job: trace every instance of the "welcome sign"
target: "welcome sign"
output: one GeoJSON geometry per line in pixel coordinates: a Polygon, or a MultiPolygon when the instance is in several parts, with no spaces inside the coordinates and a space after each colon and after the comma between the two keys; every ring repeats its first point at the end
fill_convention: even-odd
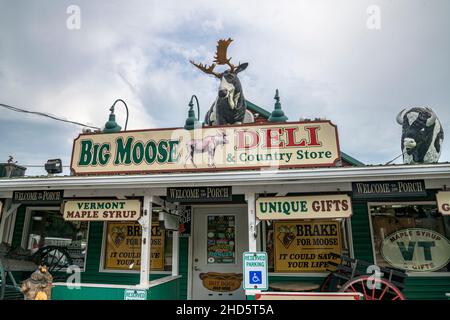
{"type": "Polygon", "coordinates": [[[228,170],[266,168],[333,166],[340,158],[337,128],[329,121],[313,121],[276,124],[250,124],[235,126],[201,128],[189,131],[184,129],[157,129],[137,131],[130,131],[106,134],[102,133],[82,134],[74,141],[71,164],[71,169],[74,175],[105,174],[142,173],[206,170],[228,170]]]}

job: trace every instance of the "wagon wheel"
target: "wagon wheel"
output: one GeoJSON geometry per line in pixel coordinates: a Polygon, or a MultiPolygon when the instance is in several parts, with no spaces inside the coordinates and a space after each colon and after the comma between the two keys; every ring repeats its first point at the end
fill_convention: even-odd
{"type": "Polygon", "coordinates": [[[404,296],[398,288],[390,282],[384,279],[378,279],[368,275],[364,275],[355,278],[343,284],[339,291],[340,292],[357,292],[363,294],[365,300],[405,300],[404,296]],[[372,284],[372,288],[369,288],[368,282],[372,284]]]}
{"type": "Polygon", "coordinates": [[[72,260],[69,255],[67,251],[64,247],[52,246],[41,247],[33,256],[33,259],[36,264],[41,265],[46,265],[47,269],[51,274],[62,271],[63,269],[67,268],[72,264],[72,260]]]}

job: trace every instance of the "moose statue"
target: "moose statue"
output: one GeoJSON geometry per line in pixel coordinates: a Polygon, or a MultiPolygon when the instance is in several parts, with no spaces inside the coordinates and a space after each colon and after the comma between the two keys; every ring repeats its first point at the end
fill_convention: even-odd
{"type": "Polygon", "coordinates": [[[237,74],[247,69],[248,63],[243,63],[236,66],[230,62],[231,58],[227,58],[227,51],[228,47],[233,40],[230,38],[227,40],[219,40],[217,45],[216,52],[213,63],[210,66],[199,63],[195,63],[192,59],[190,62],[199,69],[207,74],[213,75],[220,80],[220,84],[217,97],[205,117],[205,124],[209,126],[214,125],[239,124],[247,121],[243,120],[249,116],[246,112],[246,101],[244,97],[241,84],[237,74]],[[214,71],[216,65],[226,65],[230,68],[220,73],[214,71]]]}
{"type": "Polygon", "coordinates": [[[408,110],[404,109],[398,114],[396,120],[402,127],[401,147],[403,155],[403,163],[408,164],[433,163],[438,163],[441,152],[441,148],[444,137],[444,133],[440,122],[435,113],[432,109],[425,107],[413,107],[408,110]]]}

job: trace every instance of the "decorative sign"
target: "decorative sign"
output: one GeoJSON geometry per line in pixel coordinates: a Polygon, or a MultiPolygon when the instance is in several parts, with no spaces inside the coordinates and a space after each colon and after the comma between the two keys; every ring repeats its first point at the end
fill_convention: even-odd
{"type": "Polygon", "coordinates": [[[13,191],[12,203],[29,204],[59,204],[63,201],[63,196],[64,190],[43,190],[39,191],[13,191]]]}
{"type": "Polygon", "coordinates": [[[201,273],[199,276],[202,281],[203,286],[207,289],[211,291],[222,292],[231,292],[236,290],[241,287],[242,278],[242,274],[230,273],[221,273],[209,272],[207,273],[201,273]]]}
{"type": "Polygon", "coordinates": [[[407,180],[403,181],[392,181],[370,182],[360,182],[352,183],[353,195],[354,198],[377,198],[381,197],[410,196],[426,196],[426,191],[425,184],[423,180],[407,180]]]}
{"type": "Polygon", "coordinates": [[[450,241],[442,235],[432,230],[417,228],[412,228],[408,229],[403,229],[391,234],[384,239],[381,245],[381,254],[386,261],[394,267],[410,271],[422,272],[426,272],[438,270],[446,266],[450,261],[450,241]]]}
{"type": "Polygon", "coordinates": [[[211,202],[228,201],[232,201],[232,186],[227,186],[225,187],[187,187],[171,188],[167,188],[167,196],[166,200],[170,202],[211,202]]]}
{"type": "Polygon", "coordinates": [[[64,202],[63,215],[65,220],[80,221],[135,221],[140,218],[141,208],[141,202],[138,200],[69,200],[64,202]]]}
{"type": "MultiPolygon", "coordinates": [[[[129,223],[109,222],[107,225],[106,236],[105,269],[118,270],[140,270],[141,260],[141,248],[142,230],[139,223],[129,223]]],[[[151,239],[151,261],[150,259],[151,270],[164,270],[164,247],[165,231],[160,228],[159,224],[152,224],[151,239]]]]}
{"type": "Polygon", "coordinates": [[[340,160],[340,153],[336,126],[329,121],[312,121],[272,124],[251,124],[221,127],[206,127],[193,130],[177,129],[156,129],[103,134],[93,133],[79,135],[74,141],[71,164],[73,175],[171,172],[178,171],[231,170],[265,168],[283,168],[333,166],[340,160]]]}
{"type": "Polygon", "coordinates": [[[318,196],[305,196],[283,197],[261,197],[256,200],[256,216],[261,220],[277,220],[300,219],[313,219],[324,218],[328,219],[333,218],[346,218],[350,217],[352,213],[351,200],[349,196],[345,195],[320,195],[318,196]]]}
{"type": "Polygon", "coordinates": [[[125,289],[124,294],[124,300],[147,300],[147,290],[135,289],[125,289]]]}
{"type": "Polygon", "coordinates": [[[180,206],[179,217],[179,236],[182,237],[186,237],[190,236],[191,230],[191,217],[192,211],[190,206],[180,206]]]}
{"type": "Polygon", "coordinates": [[[243,256],[244,280],[244,290],[268,290],[268,257],[266,252],[244,252],[243,256]]]}
{"type": "Polygon", "coordinates": [[[339,221],[312,221],[308,222],[300,221],[274,221],[275,261],[274,268],[276,272],[327,272],[328,261],[339,263],[339,259],[329,253],[341,254],[342,249],[341,240],[341,231],[339,221]]]}
{"type": "Polygon", "coordinates": [[[438,211],[443,215],[450,215],[450,191],[440,191],[436,194],[436,198],[438,207],[438,211]]]}

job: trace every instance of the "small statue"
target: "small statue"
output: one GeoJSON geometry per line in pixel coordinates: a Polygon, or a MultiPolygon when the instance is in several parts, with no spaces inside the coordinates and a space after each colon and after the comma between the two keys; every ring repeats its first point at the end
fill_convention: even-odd
{"type": "Polygon", "coordinates": [[[21,286],[21,290],[24,295],[25,300],[51,300],[51,292],[53,277],[48,271],[46,267],[41,265],[35,272],[33,272],[30,278],[22,282],[21,286]]]}
{"type": "Polygon", "coordinates": [[[397,115],[397,123],[402,125],[401,149],[403,154],[403,162],[406,164],[438,163],[441,152],[441,146],[444,138],[444,134],[441,123],[432,109],[424,107],[414,107],[408,110],[404,109],[397,115]]]}
{"type": "Polygon", "coordinates": [[[253,115],[247,109],[246,101],[243,94],[242,86],[238,77],[238,73],[246,69],[249,63],[242,63],[237,66],[232,64],[227,56],[227,49],[233,40],[230,38],[227,40],[219,40],[216,51],[214,61],[210,66],[195,62],[191,60],[190,62],[204,73],[213,75],[220,80],[220,84],[217,98],[205,116],[205,124],[209,126],[214,125],[239,124],[246,122],[254,122],[253,115]],[[221,73],[213,71],[216,65],[226,65],[230,68],[221,73]]]}

